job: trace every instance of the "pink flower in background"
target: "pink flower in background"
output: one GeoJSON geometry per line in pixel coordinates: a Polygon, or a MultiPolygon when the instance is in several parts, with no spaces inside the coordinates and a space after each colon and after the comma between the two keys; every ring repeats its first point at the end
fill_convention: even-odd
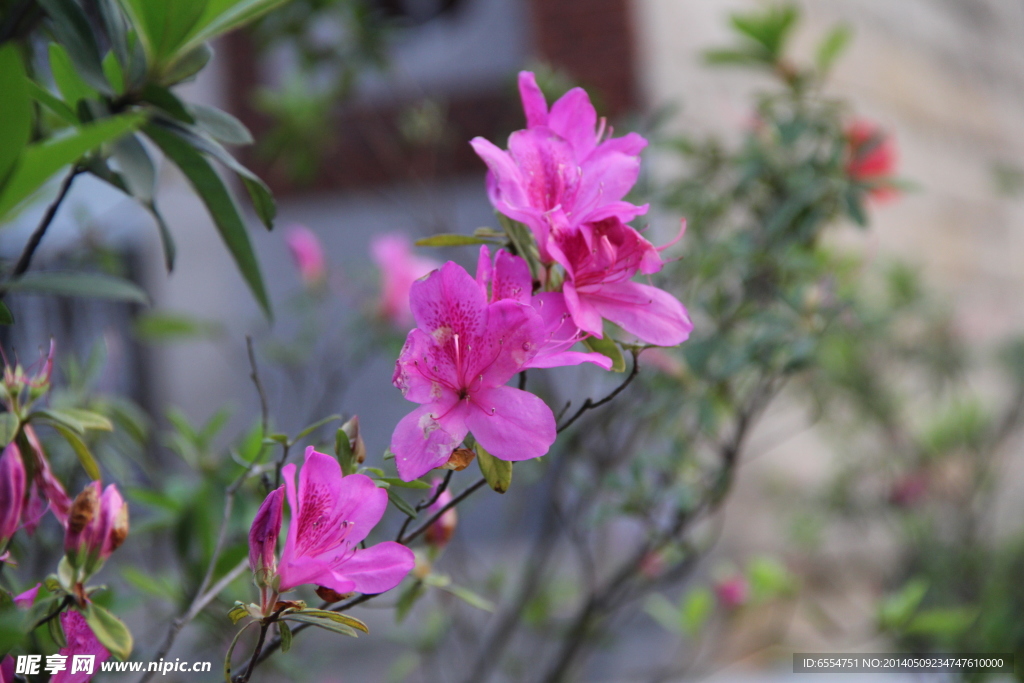
{"type": "Polygon", "coordinates": [[[749,590],[749,586],[746,578],[738,574],[717,582],[714,587],[715,594],[720,604],[727,609],[735,609],[745,604],[748,598],[749,590]]]}
{"type": "Polygon", "coordinates": [[[2,660],[0,660],[0,683],[15,683],[15,677],[16,663],[14,657],[8,654],[4,656],[2,660]]]}
{"type": "Polygon", "coordinates": [[[322,286],[326,279],[326,264],[324,252],[321,242],[315,233],[305,226],[294,224],[287,228],[285,239],[294,262],[304,283],[308,287],[322,286]]]}
{"type": "Polygon", "coordinates": [[[638,272],[649,274],[660,270],[662,265],[658,250],[632,228],[613,217],[596,223],[553,232],[550,247],[552,255],[566,270],[567,278],[563,286],[565,302],[574,322],[580,329],[603,339],[603,319],[609,320],[646,343],[662,346],[676,346],[688,338],[693,326],[683,305],[669,293],[652,286],[632,282],[631,278],[638,272]]]}
{"type": "Polygon", "coordinates": [[[462,267],[450,262],[411,287],[411,307],[418,327],[410,331],[396,365],[393,381],[409,401],[422,404],[398,423],[390,441],[399,474],[407,482],[445,463],[470,430],[482,447],[499,459],[514,461],[544,456],[555,439],[555,419],[549,407],[535,395],[504,385],[533,359],[545,339],[542,319],[533,308],[510,298],[490,302],[482,288],[462,267]]]}
{"type": "MultiPolygon", "coordinates": [[[[890,178],[895,173],[897,161],[897,153],[894,139],[873,123],[862,120],[856,120],[848,126],[846,132],[849,156],[846,167],[847,174],[854,181],[871,184],[890,178]]],[[[868,191],[873,199],[884,201],[895,197],[899,194],[894,188],[878,185],[868,191]]]]}
{"type": "Polygon", "coordinates": [[[93,672],[99,672],[101,664],[110,658],[110,653],[98,640],[85,619],[80,613],[74,610],[61,613],[60,618],[67,642],[66,646],[60,649],[59,654],[66,657],[66,668],[56,674],[50,679],[50,683],[86,683],[92,679],[93,674],[80,671],[72,674],[74,659],[75,655],[91,655],[95,657],[94,661],[93,672]]]}
{"type": "MultiPolygon", "coordinates": [[[[9,540],[21,526],[26,486],[26,474],[19,450],[15,443],[11,442],[4,448],[3,453],[0,457],[0,549],[6,548],[9,540]]],[[[1,562],[6,556],[6,552],[0,559],[1,562]]]]}
{"type": "MultiPolygon", "coordinates": [[[[306,584],[324,586],[342,594],[357,592],[368,594],[382,593],[398,585],[416,563],[411,550],[396,542],[383,542],[363,549],[360,544],[382,517],[388,503],[387,492],[375,485],[369,477],[359,474],[343,476],[338,460],[308,447],[297,487],[295,481],[296,465],[288,464],[282,470],[290,514],[289,530],[278,568],[281,592],[306,584]]],[[[261,544],[256,554],[263,558],[268,549],[270,532],[265,529],[256,538],[261,544]]],[[[278,519],[272,511],[266,512],[261,524],[278,519]]],[[[265,502],[261,512],[269,505],[265,502]]]]}
{"type": "Polygon", "coordinates": [[[574,352],[568,350],[586,336],[573,322],[564,301],[563,294],[556,292],[544,292],[531,296],[532,286],[529,268],[524,260],[503,250],[498,251],[492,263],[488,246],[482,245],[480,251],[476,278],[490,302],[508,299],[531,305],[540,316],[542,322],[543,340],[533,357],[524,364],[523,368],[546,368],[576,365],[585,362],[591,362],[607,370],[612,367],[612,359],[598,353],[574,352]]]}
{"type": "Polygon", "coordinates": [[[915,471],[902,476],[893,483],[889,493],[889,502],[896,507],[907,509],[914,507],[927,497],[930,487],[930,482],[926,472],[922,471],[915,471]]]}
{"type": "Polygon", "coordinates": [[[41,586],[41,583],[37,583],[34,587],[27,590],[20,594],[13,597],[13,601],[16,607],[23,609],[27,609],[31,608],[41,586]]]}
{"type": "Polygon", "coordinates": [[[129,527],[128,506],[113,483],[101,491],[101,483],[94,481],[87,485],[71,506],[65,534],[65,552],[72,567],[81,568],[85,575],[90,575],[99,569],[105,561],[126,539],[129,527]]]}
{"type": "MultiPolygon", "coordinates": [[[[424,535],[426,542],[437,548],[443,548],[452,538],[458,522],[458,513],[454,507],[443,513],[439,519],[428,527],[424,535]]],[[[427,515],[433,516],[452,500],[452,493],[447,487],[427,509],[427,515]]],[[[443,480],[439,478],[435,478],[432,483],[432,495],[436,492],[443,480]]]]}
{"type": "Polygon", "coordinates": [[[399,233],[391,233],[373,237],[371,244],[371,251],[373,259],[381,272],[382,283],[379,307],[381,315],[397,327],[406,329],[414,323],[409,303],[409,291],[414,282],[439,267],[440,263],[413,253],[411,243],[407,236],[399,233]]]}
{"type": "Polygon", "coordinates": [[[648,142],[635,132],[619,138],[604,139],[605,129],[603,119],[599,128],[595,110],[583,88],[574,88],[553,104],[550,111],[532,73],[523,71],[519,76],[519,86],[528,128],[513,133],[509,139],[507,153],[479,136],[469,143],[488,166],[487,187],[491,202],[499,212],[530,227],[536,238],[542,259],[549,264],[552,260],[548,250],[548,235],[553,228],[570,227],[614,216],[626,222],[647,212],[647,206],[636,206],[622,200],[637,181],[640,164],[639,155],[648,142]]]}

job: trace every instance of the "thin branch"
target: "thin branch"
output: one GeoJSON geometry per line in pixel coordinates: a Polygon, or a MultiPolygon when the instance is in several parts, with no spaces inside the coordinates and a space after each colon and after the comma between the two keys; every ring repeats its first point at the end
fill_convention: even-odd
{"type": "Polygon", "coordinates": [[[638,352],[634,350],[632,352],[633,363],[631,371],[622,383],[615,389],[605,397],[595,402],[592,398],[588,398],[572,417],[562,425],[556,429],[559,434],[570,426],[588,410],[597,408],[608,403],[612,400],[628,386],[635,378],[639,371],[638,356],[638,352]]]}
{"type": "Polygon", "coordinates": [[[244,671],[233,680],[239,683],[248,683],[251,674],[255,667],[255,663],[260,656],[270,624],[269,622],[261,623],[259,637],[249,662],[244,671]]]}
{"type": "MultiPolygon", "coordinates": [[[[455,470],[448,470],[443,480],[434,492],[432,496],[420,502],[415,509],[417,513],[434,504],[448,488],[455,470]]],[[[395,541],[400,541],[405,533],[409,525],[413,521],[413,517],[406,516],[406,519],[401,527],[395,541]]]]}
{"type": "Polygon", "coordinates": [[[78,166],[74,166],[63,180],[57,196],[46,211],[40,223],[30,237],[11,274],[12,279],[18,277],[27,271],[31,263],[33,256],[68,192],[74,179],[82,170],[78,166]]]}
{"type": "Polygon", "coordinates": [[[406,535],[400,538],[398,542],[403,544],[407,544],[423,533],[432,525],[436,522],[449,510],[455,507],[477,490],[486,484],[486,479],[482,477],[456,496],[425,522],[414,530],[406,535]]]}
{"type": "Polygon", "coordinates": [[[250,377],[254,384],[260,401],[262,434],[263,438],[266,438],[269,431],[269,410],[268,403],[265,391],[259,376],[258,369],[255,356],[253,339],[251,335],[246,335],[247,352],[251,370],[250,377]]]}

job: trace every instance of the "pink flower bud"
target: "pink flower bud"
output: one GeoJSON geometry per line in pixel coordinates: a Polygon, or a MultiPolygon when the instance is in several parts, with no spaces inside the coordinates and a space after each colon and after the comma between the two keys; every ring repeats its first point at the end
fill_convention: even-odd
{"type": "Polygon", "coordinates": [[[3,451],[0,461],[0,547],[6,547],[7,543],[21,525],[22,513],[25,498],[26,480],[26,471],[18,447],[12,442],[3,451]]]}
{"type": "Polygon", "coordinates": [[[99,482],[91,482],[76,498],[69,513],[65,536],[65,552],[71,566],[80,571],[83,580],[99,569],[105,561],[125,540],[129,526],[127,505],[113,484],[108,485],[101,495],[101,486],[99,482]]]}
{"type": "Polygon", "coordinates": [[[289,227],[286,234],[286,242],[301,278],[307,287],[321,286],[326,278],[326,264],[323,249],[320,241],[316,234],[307,227],[295,224],[289,227]]]}
{"type": "MultiPolygon", "coordinates": [[[[885,180],[895,173],[897,158],[897,152],[893,139],[873,123],[857,119],[846,128],[848,151],[846,169],[848,176],[855,181],[869,183],[885,180]]],[[[891,187],[878,186],[869,190],[869,195],[874,199],[882,201],[893,198],[899,193],[891,187]]]]}
{"type": "MultiPolygon", "coordinates": [[[[458,515],[455,507],[444,512],[439,519],[428,527],[424,536],[427,543],[439,549],[445,547],[452,537],[458,522],[458,515]]],[[[428,515],[433,516],[452,501],[452,493],[447,487],[427,509],[428,515]]],[[[433,480],[433,492],[437,491],[442,482],[439,477],[433,480]]]]}
{"type": "Polygon", "coordinates": [[[259,584],[265,585],[277,571],[276,547],[282,523],[284,488],[283,486],[269,493],[257,512],[250,529],[249,538],[249,562],[259,584]]]}
{"type": "Polygon", "coordinates": [[[735,575],[720,581],[714,587],[715,593],[720,604],[727,609],[735,609],[743,605],[747,600],[749,592],[749,587],[746,579],[740,575],[735,575]]]}

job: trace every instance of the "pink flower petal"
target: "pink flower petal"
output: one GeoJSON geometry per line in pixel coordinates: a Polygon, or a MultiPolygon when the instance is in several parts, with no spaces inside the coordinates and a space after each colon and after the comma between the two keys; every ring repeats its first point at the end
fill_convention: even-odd
{"type": "Polygon", "coordinates": [[[364,549],[358,549],[355,553],[333,568],[335,576],[351,582],[354,588],[350,589],[360,593],[373,594],[385,592],[397,586],[415,565],[415,555],[409,548],[396,542],[386,541],[364,549]]]}
{"type": "Polygon", "coordinates": [[[585,90],[577,87],[570,90],[552,105],[547,124],[551,129],[571,144],[578,159],[585,159],[594,149],[597,142],[596,128],[597,124],[597,114],[585,90]]]}
{"type": "Polygon", "coordinates": [[[535,75],[531,72],[523,71],[518,74],[518,85],[528,127],[547,125],[548,119],[547,104],[544,96],[536,82],[535,75]]]}
{"type": "Polygon", "coordinates": [[[492,455],[502,460],[516,461],[539,457],[546,454],[556,438],[556,426],[553,412],[542,400],[533,394],[510,387],[503,386],[478,391],[473,397],[473,407],[466,418],[466,422],[475,439],[492,455]]]}
{"type": "Polygon", "coordinates": [[[445,463],[464,438],[469,428],[465,425],[466,403],[457,400],[451,405],[426,404],[419,407],[404,417],[397,425],[392,436],[391,445],[399,475],[404,481],[410,481],[445,463]]]}
{"type": "Polygon", "coordinates": [[[655,287],[632,282],[622,282],[602,285],[593,292],[588,292],[586,298],[600,316],[617,324],[646,343],[662,346],[675,346],[685,341],[692,330],[692,324],[683,305],[669,293],[655,287]]]}

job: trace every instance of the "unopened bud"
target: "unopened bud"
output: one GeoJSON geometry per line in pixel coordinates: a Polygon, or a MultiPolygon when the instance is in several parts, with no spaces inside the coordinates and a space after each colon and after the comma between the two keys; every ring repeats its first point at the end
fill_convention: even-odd
{"type": "Polygon", "coordinates": [[[475,451],[463,448],[459,448],[454,450],[448,460],[440,467],[443,469],[461,471],[467,468],[472,462],[475,457],[475,451]]]}
{"type": "Polygon", "coordinates": [[[365,462],[366,456],[366,448],[360,432],[358,415],[354,417],[343,425],[342,429],[348,437],[353,456],[354,462],[358,464],[365,462]]]}
{"type": "Polygon", "coordinates": [[[315,590],[316,594],[324,601],[330,603],[336,603],[351,597],[354,593],[347,593],[343,594],[325,586],[317,586],[315,590]]]}

